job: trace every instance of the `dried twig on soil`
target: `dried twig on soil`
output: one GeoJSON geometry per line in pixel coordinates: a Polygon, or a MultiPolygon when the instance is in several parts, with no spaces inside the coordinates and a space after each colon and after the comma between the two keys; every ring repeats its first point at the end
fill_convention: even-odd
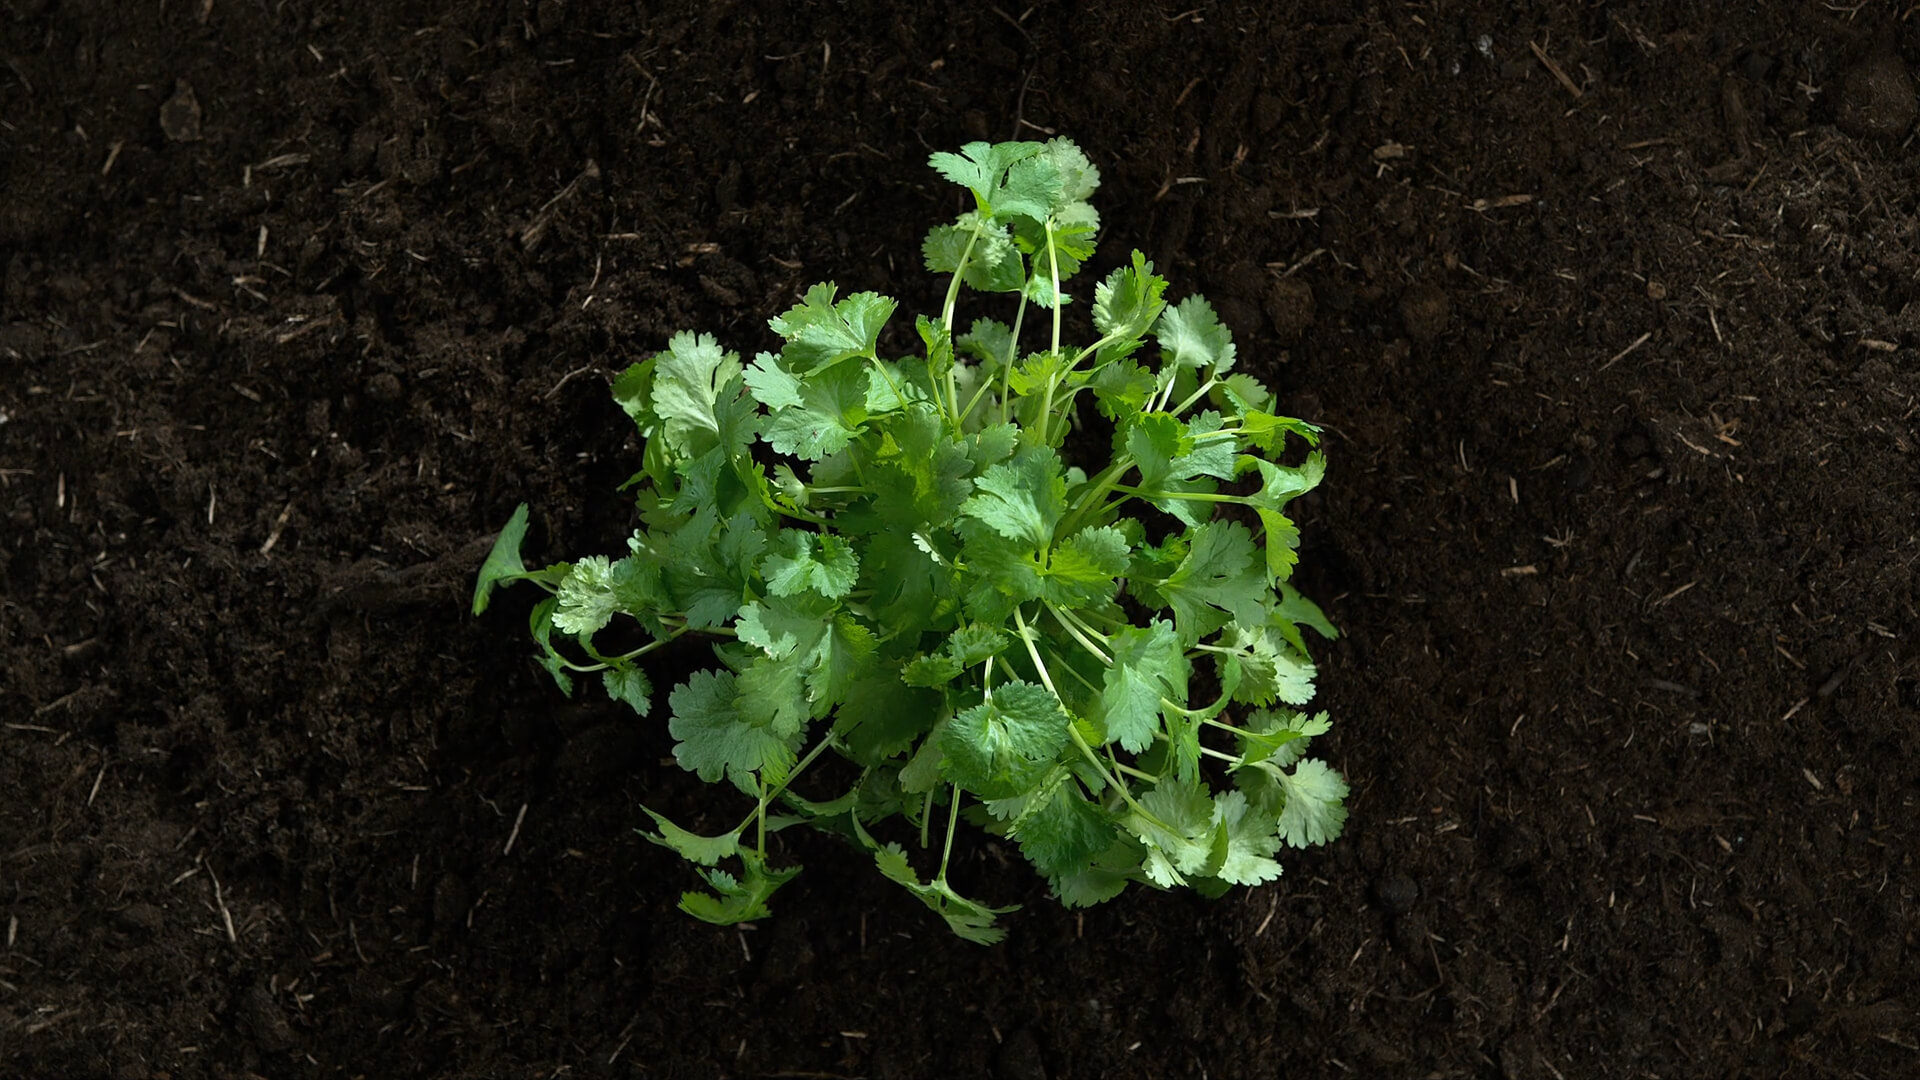
{"type": "Polygon", "coordinates": [[[1546,52],[1539,44],[1529,41],[1529,48],[1537,58],[1575,99],[1581,99],[1585,93],[1546,52]]]}
{"type": "Polygon", "coordinates": [[[1639,348],[1651,338],[1652,330],[1644,333],[1634,341],[1596,369],[1596,373],[1606,370],[1639,348]]]}

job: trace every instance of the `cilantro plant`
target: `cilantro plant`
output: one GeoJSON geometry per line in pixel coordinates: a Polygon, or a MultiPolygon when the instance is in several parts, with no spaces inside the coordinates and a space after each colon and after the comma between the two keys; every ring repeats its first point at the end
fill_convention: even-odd
{"type": "Polygon", "coordinates": [[[552,592],[530,616],[537,656],[565,693],[585,674],[644,717],[653,699],[641,658],[688,633],[712,638],[719,667],[695,674],[667,695],[677,763],[707,781],[730,783],[748,804],[737,826],[700,836],[655,813],[653,839],[698,865],[707,887],[684,895],[684,910],[719,924],[766,917],[769,897],[799,869],[771,866],[766,834],[799,822],[830,829],[873,851],[880,872],[910,890],[970,941],[998,941],[1000,908],[963,897],[949,882],[954,839],[963,819],[1014,843],[1067,906],[1105,902],[1133,881],[1212,894],[1278,877],[1277,850],[1329,841],[1344,824],[1345,781],[1305,750],[1330,724],[1305,712],[1315,676],[1304,631],[1335,635],[1318,608],[1289,586],[1299,535],[1285,508],[1324,475],[1314,426],[1276,414],[1274,395],[1236,363],[1230,332],[1198,295],[1168,305],[1165,282],[1140,252],[1093,287],[1090,342],[1069,341],[1065,285],[1095,253],[1097,170],[1070,140],[968,145],[931,158],[932,168],[972,193],[973,208],[926,236],[925,266],[949,278],[939,311],[914,318],[915,348],[903,357],[880,344],[896,301],[820,283],[769,325],[784,344],[745,363],[709,335],[685,332],[614,380],[612,393],[646,438],[642,469],[630,480],[640,521],[624,553],[528,570],[519,558],[527,507],[517,509],[480,572],[472,608],[483,611],[497,583],[528,580],[552,592]],[[981,317],[956,334],[963,291],[1007,294],[1012,323],[981,317]],[[794,786],[811,769],[839,783],[834,798],[803,797],[794,786]],[[927,871],[896,838],[916,833],[927,871]],[[829,752],[849,764],[816,770],[829,752]]]}

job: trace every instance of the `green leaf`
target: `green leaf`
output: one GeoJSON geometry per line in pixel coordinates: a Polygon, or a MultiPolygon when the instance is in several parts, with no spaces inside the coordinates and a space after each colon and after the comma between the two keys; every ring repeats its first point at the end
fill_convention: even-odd
{"type": "Polygon", "coordinates": [[[714,894],[689,891],[683,894],[679,907],[685,912],[708,923],[730,925],[767,918],[771,913],[766,902],[776,890],[797,875],[801,868],[797,866],[774,870],[767,870],[764,857],[749,849],[742,849],[739,854],[745,870],[744,877],[737,879],[729,873],[715,869],[702,869],[700,874],[714,890],[714,894]]]}
{"type": "Polygon", "coordinates": [[[855,761],[872,767],[909,749],[917,739],[931,731],[940,714],[941,700],[937,694],[904,683],[896,672],[878,667],[852,683],[835,714],[834,731],[841,737],[855,761]]]}
{"type": "MultiPolygon", "coordinates": [[[[1243,373],[1235,373],[1225,377],[1216,393],[1224,397],[1232,411],[1243,418],[1243,427],[1247,418],[1255,414],[1269,414],[1275,406],[1275,397],[1267,387],[1253,376],[1243,373]]],[[[1269,448],[1268,453],[1277,452],[1277,448],[1269,448]]]]}
{"type": "Polygon", "coordinates": [[[842,817],[855,809],[861,799],[858,789],[848,791],[834,799],[823,802],[806,799],[789,790],[781,792],[781,803],[800,812],[811,823],[821,827],[832,828],[836,823],[813,819],[829,819],[842,817]]]}
{"type": "Polygon", "coordinates": [[[1305,656],[1295,651],[1277,626],[1268,621],[1250,626],[1235,621],[1222,636],[1215,656],[1219,664],[1219,677],[1223,686],[1231,686],[1232,700],[1264,706],[1276,699],[1295,705],[1303,704],[1312,699],[1316,668],[1305,656]]]}
{"type": "Polygon", "coordinates": [[[1186,884],[1187,875],[1211,876],[1225,860],[1224,844],[1216,853],[1217,830],[1215,826],[1212,801],[1200,785],[1165,780],[1137,799],[1143,813],[1137,810],[1126,815],[1125,825],[1148,848],[1142,867],[1149,880],[1163,888],[1186,884]]]}
{"type": "Polygon", "coordinates": [[[1080,908],[1106,902],[1118,896],[1141,872],[1143,851],[1131,835],[1121,835],[1114,844],[1093,859],[1087,867],[1054,877],[1051,883],[1062,905],[1069,908],[1080,908]]]}
{"type": "Polygon", "coordinates": [[[652,382],[657,360],[651,358],[631,365],[612,380],[610,391],[615,400],[643,434],[651,434],[659,419],[651,408],[652,382]]]}
{"type": "Polygon", "coordinates": [[[926,269],[936,273],[952,273],[964,266],[963,280],[970,287],[983,292],[1011,292],[1021,288],[1026,278],[1025,264],[1007,226],[992,221],[976,210],[960,215],[955,224],[932,228],[923,242],[922,253],[926,269]]]}
{"type": "Polygon", "coordinates": [[[975,319],[968,331],[954,341],[956,351],[976,357],[994,370],[1007,366],[1011,361],[1014,349],[1014,342],[1011,329],[1003,323],[987,318],[975,319]]]}
{"type": "MultiPolygon", "coordinates": [[[[1318,444],[1319,428],[1298,419],[1275,416],[1265,411],[1247,411],[1243,409],[1239,425],[1245,439],[1269,456],[1278,456],[1285,448],[1285,438],[1290,435],[1302,438],[1310,445],[1318,444]]],[[[1234,380],[1242,376],[1234,376],[1229,379],[1229,388],[1234,380]]]]}
{"type": "Polygon", "coordinates": [[[980,520],[964,517],[955,528],[963,540],[958,567],[957,581],[967,586],[963,604],[969,617],[988,623],[1002,623],[1010,617],[1016,606],[1041,596],[1042,588],[1035,551],[1022,542],[1008,539],[980,520]]]}
{"type": "Polygon", "coordinates": [[[1312,738],[1331,730],[1327,714],[1322,712],[1311,718],[1292,710],[1257,709],[1242,721],[1241,728],[1246,734],[1236,734],[1241,768],[1269,761],[1281,768],[1291,765],[1301,757],[1312,738]]]}
{"type": "Polygon", "coordinates": [[[1171,623],[1156,618],[1145,628],[1129,626],[1117,631],[1108,642],[1112,662],[1105,675],[1101,699],[1106,741],[1116,741],[1127,751],[1138,754],[1151,746],[1159,726],[1163,697],[1183,703],[1187,696],[1190,667],[1171,623]]]}
{"type": "Polygon", "coordinates": [[[1022,853],[1043,874],[1052,879],[1087,869],[1094,857],[1111,847],[1116,838],[1116,829],[1103,812],[1087,798],[1069,770],[1056,767],[1048,782],[1025,801],[1007,834],[1019,842],[1022,853]]]}
{"type": "MultiPolygon", "coordinates": [[[[738,674],[734,704],[735,716],[740,724],[776,736],[789,749],[795,748],[808,718],[812,714],[805,687],[805,669],[798,660],[757,657],[738,674]]],[[[792,758],[775,755],[768,758],[768,772],[777,778],[783,775],[792,758]]]]}
{"type": "Polygon", "coordinates": [[[1192,530],[1188,551],[1180,566],[1155,590],[1173,610],[1175,625],[1184,646],[1190,647],[1232,618],[1256,626],[1263,620],[1262,602],[1269,593],[1254,560],[1254,547],[1250,532],[1237,522],[1207,522],[1192,530]]]}
{"type": "Polygon", "coordinates": [[[656,366],[652,382],[651,409],[663,420],[663,435],[672,448],[688,456],[703,452],[718,442],[721,431],[718,409],[721,399],[742,369],[736,353],[723,351],[713,336],[683,331],[671,337],[667,351],[654,357],[656,366]]]}
{"type": "Polygon", "coordinates": [[[890,843],[876,850],[876,864],[883,876],[905,887],[931,910],[942,917],[956,936],[975,944],[992,945],[1004,940],[1007,931],[995,925],[997,916],[1019,910],[1019,905],[994,907],[960,896],[943,878],[922,884],[908,862],[905,850],[897,843],[890,843]]]}
{"type": "Polygon", "coordinates": [[[1231,434],[1218,434],[1225,426],[1224,417],[1212,410],[1204,410],[1187,423],[1188,449],[1172,464],[1173,474],[1184,479],[1203,475],[1223,480],[1235,479],[1242,471],[1234,453],[1235,439],[1231,434]]]}
{"type": "Polygon", "coordinates": [[[794,760],[794,732],[783,733],[768,726],[751,723],[742,713],[737,700],[735,675],[724,671],[697,672],[672,692],[669,699],[672,715],[668,731],[678,741],[673,753],[678,764],[711,783],[731,772],[752,773],[771,765],[786,769],[794,760]]]}
{"type": "Polygon", "coordinates": [[[641,809],[653,818],[660,830],[658,834],[636,830],[644,838],[656,844],[672,849],[686,859],[703,866],[714,866],[723,859],[734,856],[740,850],[738,845],[739,831],[716,837],[701,836],[685,830],[657,812],[643,805],[641,809]]]}
{"type": "Polygon", "coordinates": [[[788,342],[780,354],[788,370],[804,376],[853,357],[873,357],[878,336],[897,304],[891,299],[872,292],[855,293],[835,303],[836,286],[829,281],[812,285],[801,303],[769,321],[769,326],[788,342]]]}
{"type": "Polygon", "coordinates": [[[1324,476],[1325,458],[1317,450],[1298,468],[1278,465],[1260,458],[1242,455],[1238,460],[1238,470],[1242,472],[1257,468],[1263,478],[1260,490],[1244,500],[1256,509],[1262,521],[1265,539],[1267,573],[1270,580],[1284,580],[1297,562],[1298,530],[1282,510],[1292,499],[1316,487],[1324,476]]]}
{"type": "Polygon", "coordinates": [[[566,697],[571,697],[574,683],[564,659],[551,645],[552,622],[558,598],[548,597],[533,608],[529,616],[529,633],[541,650],[536,659],[553,679],[556,685],[566,697]]]}
{"type": "Polygon", "coordinates": [[[1279,780],[1286,797],[1278,825],[1279,836],[1290,846],[1299,847],[1321,844],[1338,837],[1348,814],[1342,802],[1350,790],[1340,775],[1320,760],[1308,759],[1298,763],[1292,773],[1280,773],[1279,780]]]}
{"type": "Polygon", "coordinates": [[[873,591],[865,603],[877,626],[896,628],[931,622],[958,605],[951,597],[951,550],[942,552],[925,533],[889,530],[867,537],[861,560],[865,580],[873,591]]]}
{"type": "Polygon", "coordinates": [[[809,713],[818,717],[846,695],[853,681],[863,674],[876,649],[874,635],[846,612],[833,613],[826,602],[805,594],[792,597],[772,597],[743,606],[736,629],[740,641],[760,648],[768,660],[779,662],[791,671],[776,678],[775,668],[755,676],[754,697],[785,703],[790,702],[804,681],[804,702],[809,713]]]}
{"type": "Polygon", "coordinates": [[[923,884],[910,865],[904,849],[897,843],[878,845],[855,817],[850,820],[859,841],[875,854],[877,867],[884,876],[907,889],[933,911],[943,917],[956,935],[975,944],[992,945],[1004,939],[1005,931],[995,925],[997,916],[1017,910],[1019,906],[992,907],[961,896],[941,876],[923,884]]]}
{"type": "Polygon", "coordinates": [[[908,762],[899,772],[898,781],[903,791],[915,795],[924,795],[941,784],[944,761],[944,755],[941,749],[945,731],[951,721],[951,717],[937,721],[908,762]]]}
{"type": "Polygon", "coordinates": [[[1223,463],[1231,476],[1231,442],[1227,440],[1225,459],[1211,450],[1196,455],[1196,444],[1186,424],[1168,413],[1146,413],[1135,415],[1126,429],[1126,447],[1140,474],[1140,488],[1153,506],[1172,515],[1188,526],[1197,526],[1209,520],[1213,511],[1213,503],[1181,498],[1181,494],[1213,491],[1216,485],[1206,480],[1194,482],[1192,478],[1223,463]]]}
{"type": "Polygon", "coordinates": [[[1039,222],[1049,219],[1062,200],[1064,192],[1061,175],[1051,159],[1042,153],[1015,160],[1007,170],[1005,182],[994,196],[994,212],[1001,218],[1017,214],[1039,222]]]}
{"type": "Polygon", "coordinates": [[[1047,233],[1044,227],[1037,228],[1027,225],[1016,226],[1016,243],[1025,238],[1033,241],[1035,277],[1050,275],[1051,261],[1057,261],[1062,281],[1077,272],[1094,253],[1100,221],[1098,213],[1085,202],[1066,201],[1067,191],[1062,187],[1062,197],[1058,202],[1052,220],[1051,240],[1053,253],[1050,260],[1046,246],[1047,233]]]}
{"type": "Polygon", "coordinates": [[[817,644],[831,608],[822,598],[802,596],[794,599],[783,598],[749,602],[740,609],[736,630],[739,641],[758,647],[770,658],[784,659],[800,649],[803,654],[817,644]]]}
{"type": "Polygon", "coordinates": [[[1055,383],[1068,371],[1069,359],[1064,353],[1056,351],[1030,353],[1009,374],[1008,382],[1014,394],[1027,397],[1051,383],[1055,383]]]}
{"type": "Polygon", "coordinates": [[[885,437],[875,457],[882,467],[867,470],[865,479],[874,492],[873,510],[892,527],[924,532],[924,526],[944,527],[974,489],[968,475],[974,467],[967,454],[967,444],[947,434],[937,412],[931,406],[917,406],[887,419],[885,437]]]}
{"type": "Polygon", "coordinates": [[[585,638],[605,626],[616,609],[611,564],[606,556],[593,555],[584,557],[575,563],[556,594],[558,603],[553,619],[555,629],[585,638]]]}
{"type": "MultiPolygon", "coordinates": [[[[1071,209],[1076,203],[1084,206],[1099,186],[1101,178],[1100,173],[1075,142],[1065,137],[1055,137],[1044,144],[1041,152],[1050,162],[1060,177],[1061,197],[1065,208],[1071,209]]],[[[1086,206],[1086,212],[1092,212],[1091,206],[1086,206]]]]}
{"type": "Polygon", "coordinates": [[[472,598],[472,614],[478,616],[486,610],[496,584],[516,579],[526,574],[526,569],[521,559],[520,550],[528,525],[529,507],[523,501],[515,510],[497,536],[478,574],[472,598]]]}
{"type": "Polygon", "coordinates": [[[1235,348],[1230,332],[1219,320],[1211,305],[1199,295],[1188,297],[1162,314],[1153,330],[1162,347],[1164,357],[1168,362],[1189,368],[1206,369],[1210,376],[1218,377],[1232,367],[1235,359],[1235,348]]]}
{"type": "Polygon", "coordinates": [[[1011,463],[991,466],[976,482],[976,494],[963,504],[960,512],[984,523],[1002,536],[1038,548],[1048,544],[1065,507],[1066,485],[1060,457],[1049,447],[1029,447],[1017,452],[1011,463]]]}
{"type": "Polygon", "coordinates": [[[1273,608],[1269,622],[1297,652],[1304,656],[1309,654],[1298,627],[1307,626],[1327,640],[1337,640],[1338,632],[1318,606],[1298,592],[1292,585],[1282,582],[1278,586],[1280,598],[1273,608]]]}
{"type": "Polygon", "coordinates": [[[995,144],[977,141],[962,146],[960,153],[937,152],[930,156],[929,165],[947,179],[969,189],[974,195],[981,211],[990,214],[996,211],[995,200],[1000,196],[1004,178],[1012,165],[1042,152],[1042,145],[1035,142],[1007,142],[995,144]]]}
{"type": "Polygon", "coordinates": [[[924,654],[914,657],[902,670],[902,681],[911,686],[938,689],[947,687],[959,678],[963,670],[962,665],[950,656],[942,654],[924,654]]]}
{"type": "Polygon", "coordinates": [[[858,572],[858,559],[847,540],[831,533],[813,533],[787,529],[780,532],[774,551],[762,564],[762,573],[771,592],[777,596],[789,596],[807,589],[813,589],[829,599],[843,597],[853,588],[858,572]]]}
{"type": "Polygon", "coordinates": [[[773,412],[802,404],[799,380],[772,354],[763,352],[756,355],[754,362],[743,374],[743,380],[754,399],[773,412]]]}
{"type": "Polygon", "coordinates": [[[1326,465],[1324,455],[1317,451],[1308,455],[1304,464],[1298,468],[1284,466],[1250,455],[1243,455],[1238,460],[1237,473],[1255,469],[1260,472],[1262,480],[1261,489],[1246,500],[1253,506],[1277,510],[1283,509],[1288,502],[1318,486],[1324,477],[1326,465]]]}
{"type": "MultiPolygon", "coordinates": [[[[1096,287],[1093,314],[1096,329],[1104,336],[1112,337],[1121,342],[1137,342],[1153,324],[1165,307],[1163,295],[1168,283],[1153,273],[1153,265],[1137,250],[1133,252],[1131,266],[1117,269],[1096,287]]],[[[1131,348],[1124,348],[1116,355],[1124,355],[1131,348]]]]}
{"type": "Polygon", "coordinates": [[[867,418],[868,372],[861,366],[844,365],[809,375],[801,384],[801,403],[775,412],[765,431],[766,441],[778,452],[816,461],[845,449],[854,437],[859,435],[867,418]]]}
{"type": "Polygon", "coordinates": [[[983,469],[1006,460],[1012,456],[1018,443],[1020,433],[1018,427],[1010,422],[984,427],[968,436],[966,443],[967,456],[977,469],[983,469]]]}
{"type": "Polygon", "coordinates": [[[665,546],[667,558],[664,574],[667,587],[678,610],[684,611],[690,629],[705,629],[723,625],[737,614],[749,592],[747,582],[765,547],[765,534],[757,520],[744,511],[722,522],[711,506],[700,510],[669,538],[665,546]]]}
{"type": "Polygon", "coordinates": [[[1089,384],[1094,391],[1096,406],[1101,414],[1110,420],[1120,421],[1138,414],[1157,389],[1157,380],[1153,374],[1132,359],[1121,359],[1101,366],[1093,375],[1089,384]]]}
{"type": "Polygon", "coordinates": [[[1008,798],[1021,793],[1043,775],[1068,739],[1067,726],[1070,721],[1051,692],[1037,685],[1015,680],[995,688],[990,699],[954,717],[943,730],[939,747],[946,757],[941,771],[947,779],[984,799],[1008,798]]]}
{"type": "Polygon", "coordinates": [[[1274,824],[1250,809],[1246,796],[1236,790],[1216,794],[1214,812],[1216,828],[1224,829],[1227,839],[1226,855],[1215,875],[1224,882],[1252,886],[1279,878],[1282,872],[1280,864],[1271,857],[1279,847],[1280,839],[1275,834],[1274,824]]]}
{"type": "Polygon", "coordinates": [[[980,623],[971,623],[955,630],[949,637],[944,648],[945,653],[952,658],[963,668],[976,666],[1005,650],[1010,642],[1009,636],[1000,629],[980,623]]]}
{"type": "Polygon", "coordinates": [[[1118,579],[1129,567],[1130,546],[1121,530],[1110,526],[1084,529],[1054,547],[1040,576],[1041,598],[1053,603],[1079,608],[1102,606],[1112,599],[1118,587],[1118,579]]]}
{"type": "Polygon", "coordinates": [[[940,689],[948,686],[960,678],[965,669],[979,665],[1003,651],[1009,642],[1007,635],[998,629],[979,623],[971,623],[952,632],[939,653],[918,655],[905,666],[902,677],[910,685],[940,689]]]}
{"type": "Polygon", "coordinates": [[[603,673],[603,685],[610,698],[627,704],[642,718],[650,713],[652,688],[649,680],[644,672],[631,666],[616,666],[603,673]]]}
{"type": "Polygon", "coordinates": [[[876,649],[876,639],[871,631],[849,614],[843,612],[836,615],[828,626],[820,644],[812,655],[812,663],[806,675],[808,696],[816,715],[823,715],[829,707],[844,700],[857,680],[863,677],[870,668],[876,649]]]}

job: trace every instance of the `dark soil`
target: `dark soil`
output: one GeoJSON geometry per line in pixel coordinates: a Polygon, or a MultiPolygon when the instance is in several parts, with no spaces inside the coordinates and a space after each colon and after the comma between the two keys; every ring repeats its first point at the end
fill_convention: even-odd
{"type": "Polygon", "coordinates": [[[904,16],[896,5],[490,3],[6,0],[0,11],[0,917],[0,1074],[29,1078],[460,1077],[1886,1077],[1920,1075],[1915,808],[1920,799],[1920,541],[1920,168],[1911,137],[1920,16],[1898,4],[1447,1],[956,7],[904,16]],[[492,533],[521,499],[536,507],[531,558],[617,547],[638,447],[605,379],[685,327],[764,349],[767,319],[819,278],[932,303],[918,237],[958,205],[924,165],[928,150],[1053,131],[1076,137],[1104,172],[1102,273],[1136,246],[1223,311],[1248,365],[1330,433],[1331,479],[1306,503],[1302,582],[1346,631],[1322,656],[1329,753],[1355,787],[1346,837],[1292,857],[1280,883],[1215,902],[1138,890],[1083,914],[1060,911],[1008,853],[981,844],[956,873],[970,893],[1026,903],[1004,947],[967,946],[830,837],[782,834],[780,857],[809,865],[767,923],[720,931],[673,910],[688,871],[634,833],[643,800],[699,820],[710,793],[669,763],[665,731],[606,702],[564,700],[526,658],[523,596],[471,619],[464,595],[492,533]]]}

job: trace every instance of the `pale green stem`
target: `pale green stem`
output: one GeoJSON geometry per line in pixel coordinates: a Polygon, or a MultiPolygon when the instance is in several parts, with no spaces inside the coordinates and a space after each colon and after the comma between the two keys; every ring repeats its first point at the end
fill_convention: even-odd
{"type": "MultiPolygon", "coordinates": [[[[1063,307],[1060,297],[1059,285],[1060,281],[1056,246],[1054,242],[1052,222],[1050,218],[1044,225],[1051,278],[1053,306],[1052,333],[1050,347],[1051,353],[1057,357],[1061,347],[1063,307]]],[[[1057,372],[1048,379],[1041,412],[1036,421],[1041,445],[1051,445],[1051,434],[1049,430],[1052,414],[1052,402],[1055,391],[1067,372],[1057,372]]]]}
{"type": "MultiPolygon", "coordinates": [[[[1204,746],[1199,747],[1200,755],[1227,762],[1237,767],[1241,767],[1246,764],[1241,756],[1229,754],[1204,746]]],[[[1155,731],[1154,737],[1159,740],[1171,744],[1172,740],[1171,736],[1162,731],[1155,731]]]]}
{"type": "Polygon", "coordinates": [[[1178,406],[1171,411],[1176,415],[1184,412],[1215,386],[1218,385],[1218,379],[1211,377],[1178,406]]]}
{"type": "Polygon", "coordinates": [[[1135,465],[1131,454],[1123,454],[1098,475],[1069,514],[1059,535],[1068,536],[1073,534],[1089,509],[1118,484],[1120,478],[1135,465]]]}
{"type": "Polygon", "coordinates": [[[1115,484],[1112,489],[1134,496],[1150,499],[1177,499],[1189,501],[1221,503],[1245,503],[1249,501],[1247,497],[1237,495],[1201,492],[1185,492],[1151,491],[1125,485],[1115,484]]]}
{"type": "Polygon", "coordinates": [[[1046,604],[1048,610],[1068,633],[1073,638],[1096,659],[1107,666],[1111,664],[1111,658],[1098,646],[1093,643],[1081,627],[1076,626],[1072,620],[1056,606],[1050,602],[1046,604]]]}
{"type": "Polygon", "coordinates": [[[1010,332],[1007,356],[1005,356],[1001,376],[1001,423],[1008,422],[1011,397],[1010,386],[1010,378],[1012,366],[1019,355],[1018,341],[1023,328],[1025,310],[1028,300],[1023,286],[1016,310],[1016,316],[1010,332]]]}
{"type": "MultiPolygon", "coordinates": [[[[950,352],[958,294],[969,259],[980,234],[977,227],[970,233],[967,245],[955,269],[942,309],[942,320],[948,332],[950,352]]],[[[959,410],[956,382],[951,361],[945,379],[947,385],[949,414],[957,427],[962,421],[963,415],[959,410]]]]}
{"type": "Polygon", "coordinates": [[[1034,637],[1024,619],[1022,611],[1017,607],[1012,611],[1020,638],[1028,653],[1045,688],[1058,700],[1064,704],[1051,678],[1049,671],[1041,657],[1034,641],[1034,637]]]}
{"type": "Polygon", "coordinates": [[[873,370],[881,376],[895,396],[896,401],[903,409],[907,403],[907,399],[901,387],[886,370],[884,366],[877,357],[869,357],[873,370]]]}
{"type": "MultiPolygon", "coordinates": [[[[600,662],[585,664],[579,664],[561,657],[559,662],[565,667],[573,671],[583,673],[593,673],[609,669],[614,661],[625,661],[632,660],[671,643],[691,631],[683,625],[665,638],[656,638],[630,651],[600,662]]],[[[721,633],[727,636],[734,636],[734,631],[730,628],[711,628],[711,632],[721,633]]]]}
{"type": "Polygon", "coordinates": [[[737,833],[751,823],[758,821],[760,829],[758,845],[761,855],[765,855],[764,832],[764,820],[767,806],[790,786],[792,782],[832,744],[832,738],[830,734],[814,746],[788,773],[784,780],[769,788],[762,784],[762,795],[753,814],[733,830],[737,833]]]}
{"type": "Polygon", "coordinates": [[[961,790],[958,785],[953,785],[950,796],[950,814],[940,866],[935,881],[945,881],[954,837],[957,830],[957,823],[961,800],[961,790]]]}
{"type": "Polygon", "coordinates": [[[950,329],[953,325],[954,314],[957,304],[957,298],[971,253],[979,237],[977,226],[970,234],[968,242],[954,271],[943,306],[943,320],[950,329]]]}
{"type": "Polygon", "coordinates": [[[924,799],[919,841],[922,851],[930,846],[931,813],[933,808],[934,795],[938,785],[928,790],[924,799]]]}
{"type": "Polygon", "coordinates": [[[1053,310],[1051,350],[1057,354],[1061,347],[1063,313],[1064,307],[1060,292],[1060,277],[1052,219],[1044,223],[1052,287],[1053,310]]]}
{"type": "MultiPolygon", "coordinates": [[[[1148,820],[1163,828],[1169,827],[1136,801],[1127,787],[1116,776],[1109,772],[1100,757],[1081,735],[1076,726],[1069,720],[1067,732],[1075,747],[1117,793],[1128,806],[1148,820]]],[[[1054,686],[1049,673],[1040,655],[1021,611],[1017,606],[1013,613],[1021,639],[1044,685],[1064,707],[1064,703],[1054,686]]]]}

